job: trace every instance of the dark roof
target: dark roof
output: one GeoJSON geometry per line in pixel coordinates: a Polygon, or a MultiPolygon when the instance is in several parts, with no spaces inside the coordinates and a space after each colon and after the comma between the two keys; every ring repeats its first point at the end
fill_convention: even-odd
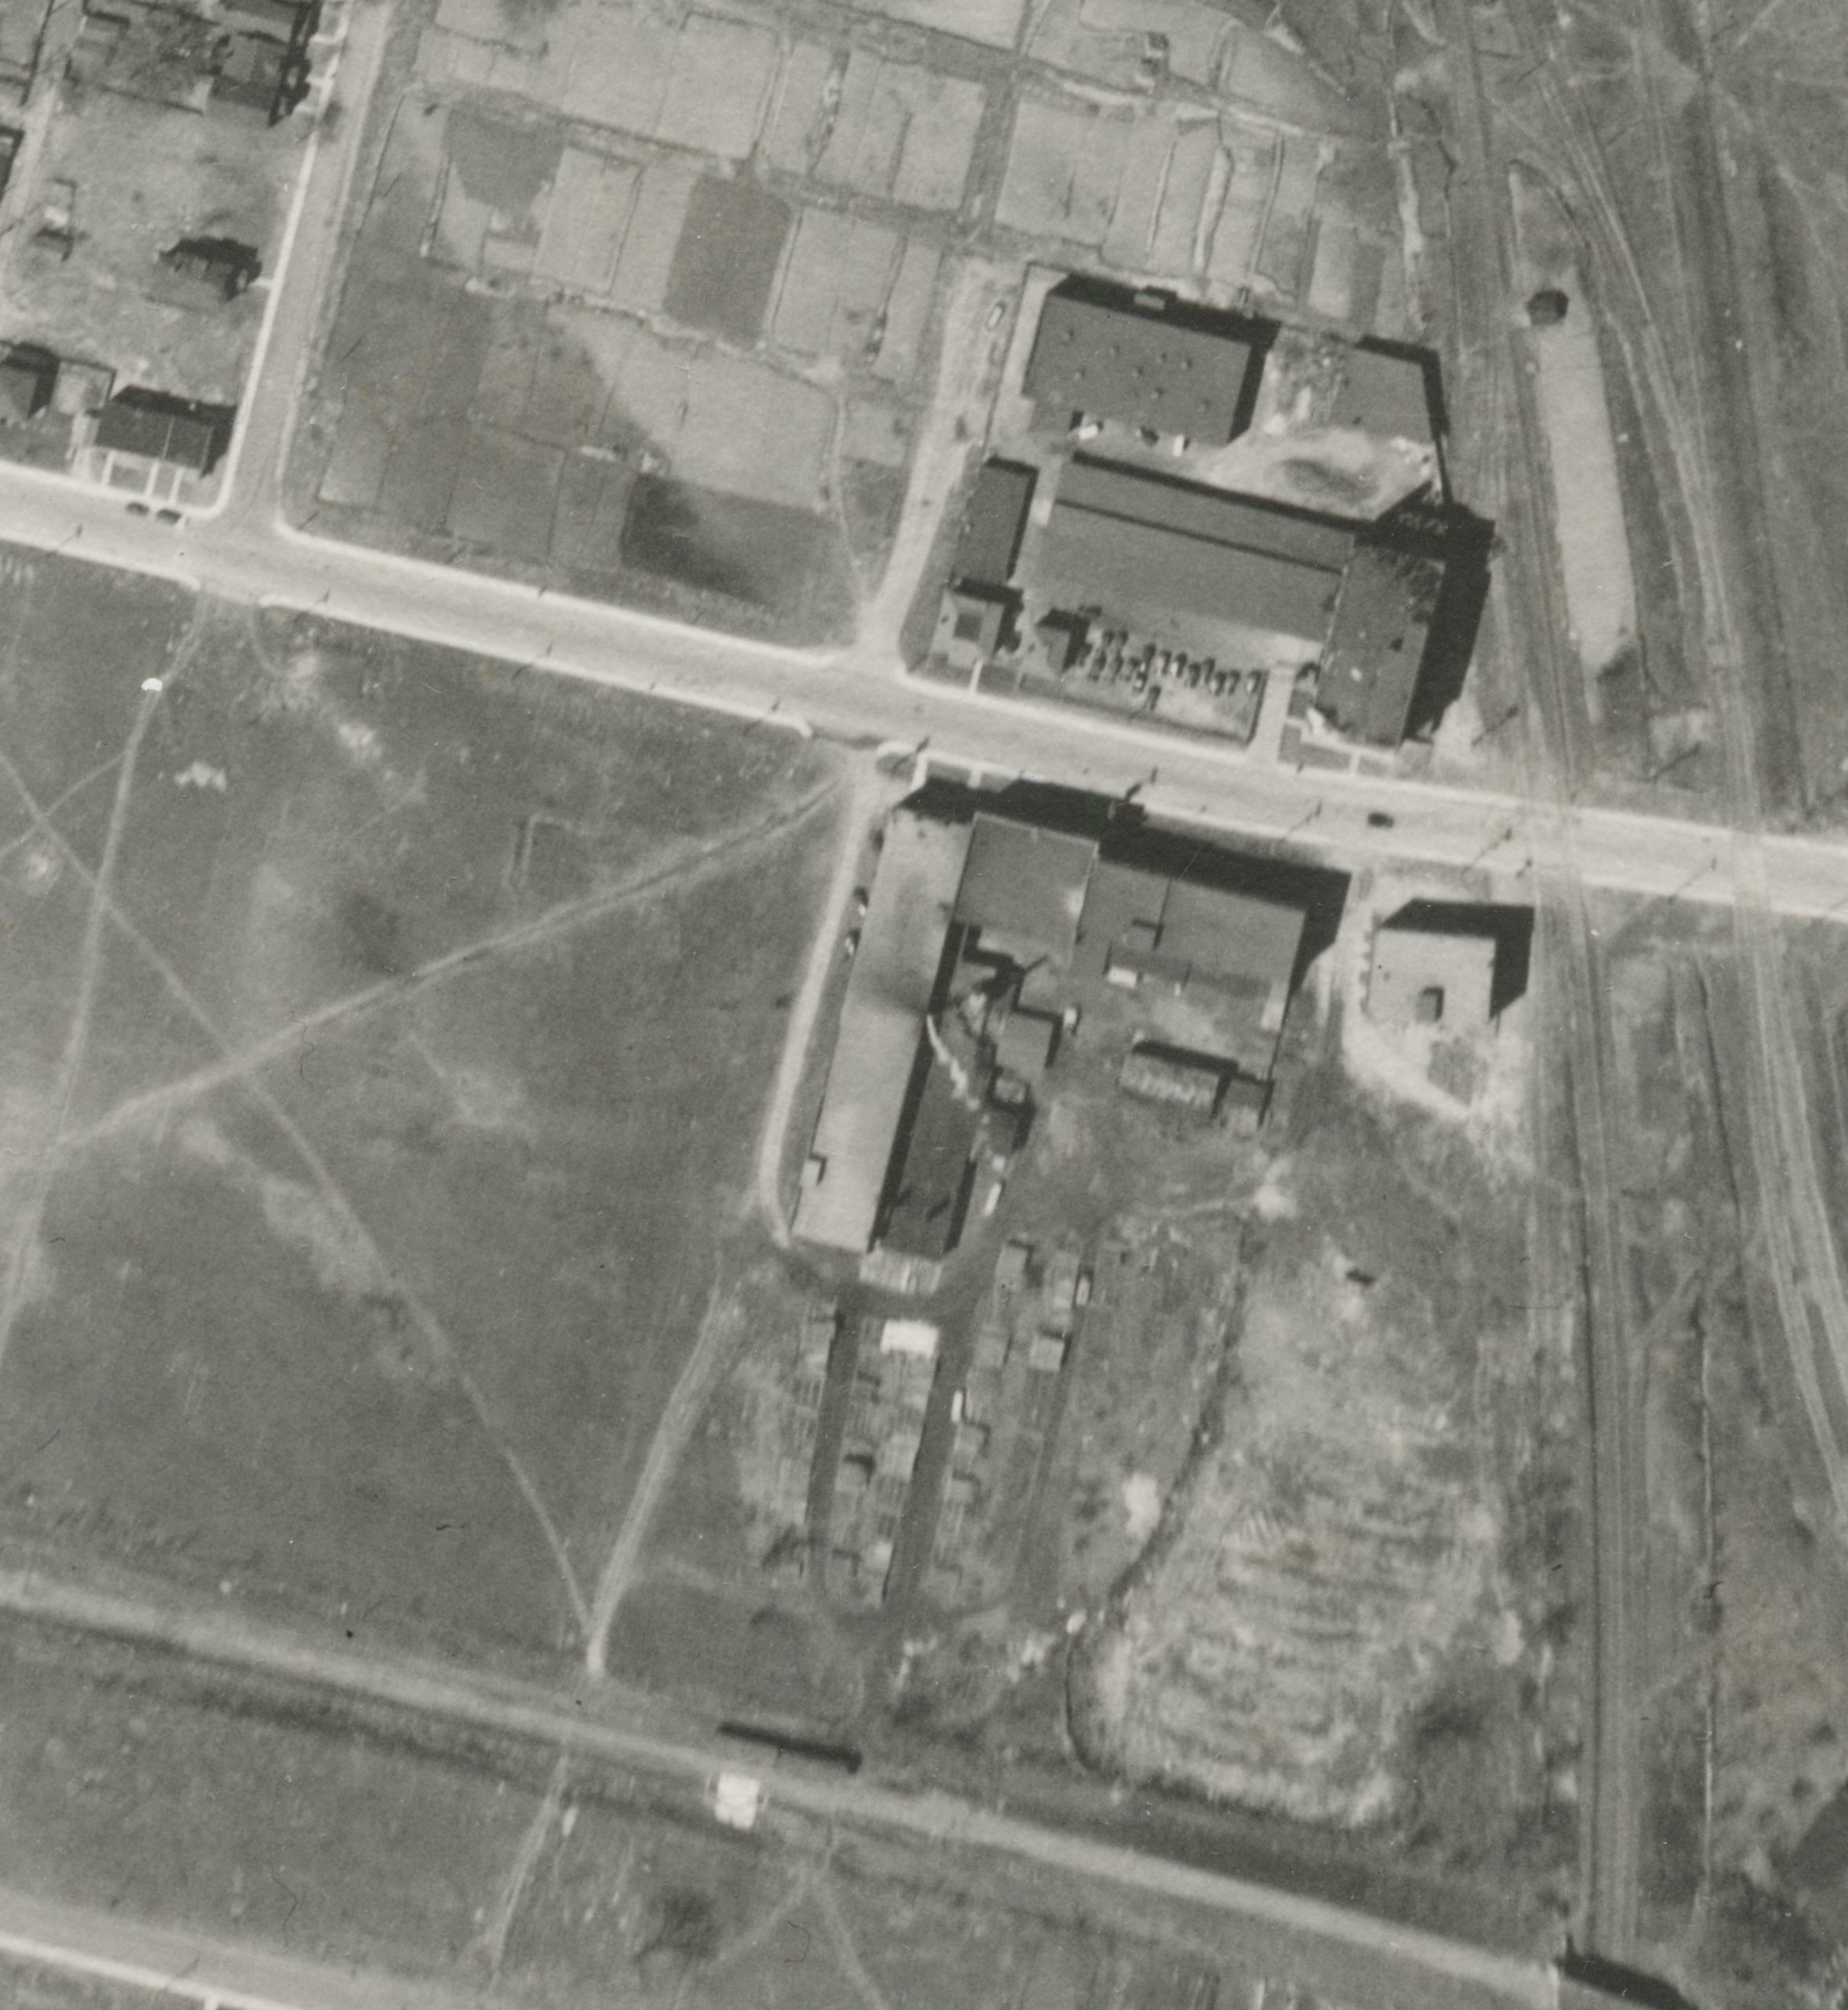
{"type": "Polygon", "coordinates": [[[1062,967],[1069,958],[1097,848],[1092,840],[977,812],[955,913],[959,922],[1039,948],[1062,967]]]}
{"type": "Polygon", "coordinates": [[[1442,578],[1441,564],[1432,557],[1368,543],[1360,546],[1345,578],[1317,684],[1316,704],[1342,732],[1370,744],[1393,747],[1404,738],[1415,694],[1442,578]]]}
{"type": "Polygon", "coordinates": [[[1435,359],[1412,348],[1363,343],[1346,351],[1332,420],[1337,425],[1354,427],[1381,438],[1402,438],[1427,444],[1433,438],[1435,359]]]}
{"type": "Polygon", "coordinates": [[[0,360],[0,421],[23,423],[35,416],[48,401],[57,367],[55,359],[15,349],[0,360]]]}
{"type": "Polygon", "coordinates": [[[967,506],[951,568],[953,579],[995,587],[1003,586],[1012,577],[1036,479],[1036,470],[1029,466],[993,459],[984,462],[979,471],[967,506]]]}
{"type": "Polygon", "coordinates": [[[886,1222],[879,1240],[901,1253],[929,1259],[940,1258],[954,1248],[960,1233],[972,1179],[971,1160],[981,1117],[958,1098],[948,1069],[929,1059],[893,1174],[886,1222]]]}
{"type": "Polygon", "coordinates": [[[1191,307],[1168,296],[1112,288],[1092,281],[1070,280],[1054,289],[1044,302],[1022,387],[1043,412],[1061,421],[1072,412],[1220,446],[1231,440],[1247,422],[1258,331],[1233,317],[1191,307]]]}
{"type": "Polygon", "coordinates": [[[1353,549],[1353,532],[1340,526],[1257,502],[1079,459],[1068,467],[1035,559],[1034,584],[1046,598],[1061,605],[1097,605],[1130,619],[1138,613],[1189,615],[1289,636],[1318,651],[1328,632],[1342,568],[1353,549]]]}
{"type": "Polygon", "coordinates": [[[216,461],[229,414],[220,409],[192,404],[159,393],[130,389],[118,394],[104,406],[98,422],[94,442],[98,448],[207,472],[216,461]]]}
{"type": "Polygon", "coordinates": [[[1298,908],[1181,879],[1172,879],[1105,859],[1092,874],[1081,922],[1079,963],[1082,977],[1095,982],[1112,967],[1134,970],[1181,985],[1203,985],[1228,994],[1260,999],[1292,977],[1306,920],[1298,908]]]}
{"type": "Polygon", "coordinates": [[[1058,486],[1058,502],[1070,506],[1167,528],[1182,534],[1338,572],[1344,568],[1354,547],[1356,531],[1346,524],[1255,497],[1240,495],[1079,455],[1069,462],[1058,486]]]}

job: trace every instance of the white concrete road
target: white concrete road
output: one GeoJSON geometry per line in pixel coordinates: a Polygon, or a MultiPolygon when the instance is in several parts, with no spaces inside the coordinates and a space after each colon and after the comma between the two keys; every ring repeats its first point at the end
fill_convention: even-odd
{"type": "MultiPolygon", "coordinates": [[[[1459,788],[1307,772],[1244,758],[1240,751],[912,678],[849,652],[806,654],[695,630],[530,587],[316,538],[283,528],[272,512],[231,509],[214,521],[172,526],[129,514],[113,496],[12,468],[0,473],[0,539],[201,587],[226,598],[298,609],[484,656],[856,742],[927,744],[933,755],[1120,795],[1133,787],[1149,809],[1257,835],[1286,835],[1347,864],[1371,857],[1484,867],[1511,894],[1536,856],[1594,884],[1652,895],[1726,901],[1732,898],[1731,838],[1725,828],[1631,813],[1581,807],[1562,825],[1532,825],[1517,799],[1459,788]]],[[[1773,903],[1783,913],[1815,916],[1848,908],[1848,846],[1824,839],[1772,836],[1762,842],[1773,903]]]]}

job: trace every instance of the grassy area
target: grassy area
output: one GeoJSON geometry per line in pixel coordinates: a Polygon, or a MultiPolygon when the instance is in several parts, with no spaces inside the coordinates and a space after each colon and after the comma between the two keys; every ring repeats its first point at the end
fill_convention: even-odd
{"type": "Polygon", "coordinates": [[[7,1818],[0,1826],[0,1884],[35,1894],[234,1941],[246,1938],[309,1960],[363,1961],[389,1972],[475,1979],[480,1908],[489,1904],[543,1793],[543,1783],[493,1777],[385,1740],[327,1737],[309,1712],[290,1715],[199,1694],[165,1657],[11,1625],[0,1644],[0,1701],[8,1727],[0,1767],[7,1818]]]}
{"type": "Polygon", "coordinates": [[[92,581],[48,565],[10,607],[13,674],[27,688],[0,740],[42,806],[125,745],[143,708],[132,774],[110,769],[8,854],[9,947],[39,1009],[9,1021],[0,1063],[18,1145],[5,1196],[15,1270],[0,1376],[9,1473],[0,1524],[70,1559],[108,1559],[422,1640],[545,1654],[568,1647],[744,1204],[759,1117],[802,963],[831,833],[831,757],[800,745],[357,636],[205,608],[183,664],[171,660],[181,613],[158,595],[124,603],[115,642],[71,615],[81,648],[65,649],[57,616],[92,581]],[[107,853],[108,909],[94,907],[88,880],[107,853]],[[170,672],[158,700],[137,690],[148,667],[170,672]],[[67,1036],[82,1000],[88,1034],[73,1057],[67,1036]]]}

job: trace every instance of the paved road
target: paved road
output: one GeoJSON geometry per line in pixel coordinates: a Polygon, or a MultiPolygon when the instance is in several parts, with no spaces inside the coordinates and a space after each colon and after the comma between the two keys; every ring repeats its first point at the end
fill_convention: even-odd
{"type": "MultiPolygon", "coordinates": [[[[115,499],[18,468],[0,470],[0,539],[203,587],[232,598],[299,609],[491,658],[860,742],[929,742],[933,752],[1119,795],[1135,785],[1149,809],[1254,835],[1284,835],[1345,861],[1390,858],[1484,867],[1510,895],[1535,855],[1562,867],[1558,837],[1512,797],[1406,781],[1301,773],[1225,749],[922,681],[845,654],[813,656],[709,634],[472,573],[304,536],[241,510],[177,529],[128,515],[115,499]],[[1392,828],[1370,828],[1369,812],[1390,813],[1392,828]]],[[[1632,813],[1578,808],[1569,824],[1577,870],[1589,884],[1729,903],[1729,836],[1724,829],[1632,813]]],[[[1770,899],[1781,912],[1813,915],[1848,908],[1848,846],[1823,839],[1766,837],[1763,846],[1770,899]]]]}
{"type": "MultiPolygon", "coordinates": [[[[1312,1899],[1036,1825],[943,1793],[908,1794],[829,1772],[776,1770],[767,1779],[769,1804],[868,1835],[909,1840],[929,1848],[942,1874],[983,1889],[986,1861],[1056,1873],[1062,1902],[1084,1909],[1084,1886],[1123,1898],[1177,1901],[1225,1921],[1228,1955],[1375,2010],[1550,2010],[1556,1999],[1551,1970],[1312,1899]]],[[[640,1729],[601,1715],[593,1692],[574,1698],[533,1685],[407,1658],[385,1659],[327,1645],[211,1608],[192,1615],[17,1570],[0,1570],[0,1610],[27,1618],[176,1650],[194,1661],[305,1683],[326,1698],[399,1707],[435,1723],[524,1740],[705,1793],[721,1769],[740,1767],[736,1749],[689,1741],[682,1726],[640,1729]]],[[[293,1997],[305,2006],[385,2005],[385,1997],[293,1997]]],[[[12,1924],[0,1894],[0,1929],[12,1924]]]]}

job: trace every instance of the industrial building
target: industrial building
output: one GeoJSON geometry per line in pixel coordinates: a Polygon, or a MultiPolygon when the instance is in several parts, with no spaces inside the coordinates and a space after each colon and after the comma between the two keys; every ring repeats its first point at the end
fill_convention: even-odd
{"type": "Polygon", "coordinates": [[[1082,422],[1123,426],[1142,435],[1215,447],[1226,445],[1249,425],[1269,327],[1222,312],[1199,307],[1162,292],[1127,288],[1075,275],[1055,287],[1045,299],[1022,385],[1041,426],[1064,431],[1082,422]]]}
{"type": "Polygon", "coordinates": [[[1367,983],[1367,1014],[1377,1023],[1393,1031],[1416,1028],[1467,1035],[1486,1029],[1525,989],[1532,929],[1531,909],[1419,900],[1381,921],[1375,930],[1367,983]]]}
{"type": "Polygon", "coordinates": [[[1034,555],[1030,590],[1054,608],[1097,606],[1108,619],[1147,634],[1207,647],[1224,644],[1226,628],[1260,631],[1287,638],[1313,659],[1328,633],[1342,580],[1357,543],[1353,528],[1286,507],[1079,455],[1069,462],[1059,484],[1048,525],[1034,555]]]}
{"type": "Polygon", "coordinates": [[[805,1241],[858,1254],[873,1246],[936,1260],[955,1248],[965,1226],[979,1163],[1006,1159],[1023,1141],[1023,1107],[1057,1061],[1064,1027],[1083,1025],[1083,1045],[1119,1069],[1141,1049],[1145,1058],[1119,1078],[1133,1092],[1200,1104],[1200,1082],[1211,1082],[1207,1112],[1248,1128],[1260,1116],[1304,934],[1302,911],[1216,885],[1205,847],[1181,873],[1151,868],[1112,842],[969,805],[958,815],[903,807],[893,816],[865,919],[794,1226],[805,1241]],[[1157,1089],[1157,1078],[1195,1082],[1184,1096],[1157,1089]]]}

